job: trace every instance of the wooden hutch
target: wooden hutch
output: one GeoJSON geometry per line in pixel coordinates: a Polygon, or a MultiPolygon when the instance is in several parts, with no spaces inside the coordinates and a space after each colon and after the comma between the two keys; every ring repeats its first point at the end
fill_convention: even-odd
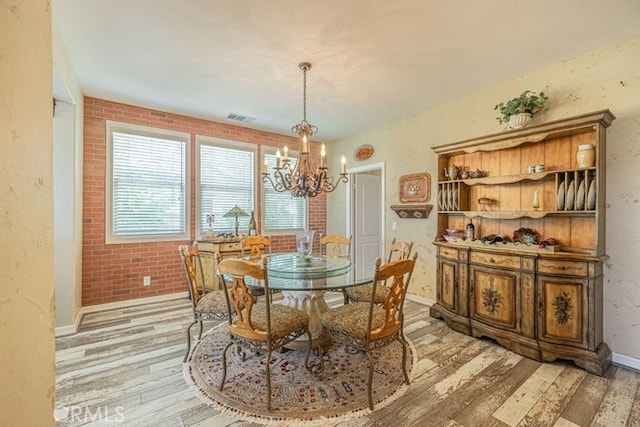
{"type": "Polygon", "coordinates": [[[437,297],[430,311],[432,317],[441,318],[454,330],[476,337],[489,337],[510,350],[539,361],[570,360],[591,373],[603,375],[611,363],[611,353],[603,338],[603,263],[605,259],[605,191],[606,129],[615,118],[610,111],[604,110],[543,124],[434,147],[439,159],[438,201],[437,268],[437,297]],[[558,243],[547,247],[525,242],[489,242],[481,237],[496,235],[511,240],[515,230],[532,229],[537,235],[537,242],[552,238],[558,243]],[[483,177],[449,180],[444,170],[453,165],[483,171],[483,177]],[[576,155],[579,145],[592,144],[596,153],[594,167],[579,168],[576,155]],[[470,219],[475,227],[475,239],[443,240],[448,229],[464,230],[470,219]],[[532,165],[544,165],[543,172],[530,172],[532,165]],[[537,192],[538,203],[532,203],[537,192]]]}

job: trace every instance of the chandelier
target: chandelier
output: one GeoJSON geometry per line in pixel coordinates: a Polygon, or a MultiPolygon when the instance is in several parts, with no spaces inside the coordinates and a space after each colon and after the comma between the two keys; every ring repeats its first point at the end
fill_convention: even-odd
{"type": "Polygon", "coordinates": [[[306,78],[307,72],[311,67],[311,63],[303,62],[298,65],[303,72],[303,120],[291,128],[292,132],[300,137],[300,148],[297,162],[293,166],[288,154],[288,149],[285,145],[282,154],[278,148],[276,155],[276,164],[273,176],[269,175],[267,159],[265,162],[262,179],[263,183],[270,183],[276,192],[290,191],[294,197],[314,197],[324,192],[333,192],[340,182],[348,182],[346,170],[346,159],[342,156],[341,171],[340,176],[336,179],[328,175],[328,171],[325,145],[322,143],[319,166],[316,165],[310,154],[310,137],[318,131],[317,127],[310,124],[306,119],[306,78]]]}

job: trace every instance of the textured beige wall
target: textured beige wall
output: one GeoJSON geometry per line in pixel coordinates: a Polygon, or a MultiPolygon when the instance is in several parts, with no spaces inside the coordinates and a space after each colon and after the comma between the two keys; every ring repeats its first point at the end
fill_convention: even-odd
{"type": "Polygon", "coordinates": [[[0,424],[4,426],[53,426],[54,374],[54,305],[52,227],[53,218],[52,197],[52,62],[50,1],[44,0],[31,0],[20,2],[3,2],[0,8],[0,31],[2,38],[0,45],[0,201],[0,248],[0,334],[2,341],[0,352],[0,424]]]}
{"type": "MultiPolygon", "coordinates": [[[[432,174],[432,194],[435,194],[436,158],[430,147],[437,145],[499,132],[503,129],[495,119],[494,105],[517,95],[526,89],[546,92],[550,97],[549,110],[535,117],[534,123],[559,119],[601,109],[610,109],[617,117],[608,131],[607,164],[607,252],[611,258],[606,264],[604,316],[605,340],[615,353],[640,360],[640,264],[637,260],[640,248],[640,39],[636,38],[626,42],[580,56],[456,100],[385,124],[335,143],[331,149],[349,154],[358,144],[369,143],[375,147],[375,153],[367,162],[386,162],[386,237],[414,240],[420,256],[411,292],[429,299],[435,299],[435,262],[434,249],[430,242],[434,241],[436,219],[434,214],[427,220],[400,220],[387,206],[398,203],[398,178],[404,174],[426,171],[432,174]],[[391,221],[398,221],[398,232],[391,231],[391,221]]],[[[344,214],[344,188],[329,197],[330,211],[327,227],[335,231],[346,230],[344,214]]]]}

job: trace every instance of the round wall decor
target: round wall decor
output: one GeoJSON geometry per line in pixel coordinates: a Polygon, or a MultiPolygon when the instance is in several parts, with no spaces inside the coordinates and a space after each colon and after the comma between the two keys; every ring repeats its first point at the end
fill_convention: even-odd
{"type": "Polygon", "coordinates": [[[362,161],[367,159],[371,157],[374,152],[374,149],[372,145],[368,144],[363,144],[355,148],[353,155],[354,159],[358,161],[362,161]]]}

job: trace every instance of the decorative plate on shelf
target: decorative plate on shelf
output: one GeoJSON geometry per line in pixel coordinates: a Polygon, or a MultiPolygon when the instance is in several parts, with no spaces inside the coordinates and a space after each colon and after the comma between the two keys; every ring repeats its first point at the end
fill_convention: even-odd
{"type": "Polygon", "coordinates": [[[372,145],[368,144],[364,144],[355,148],[353,155],[354,159],[358,161],[362,161],[367,159],[371,157],[374,152],[374,149],[372,145]]]}
{"type": "Polygon", "coordinates": [[[564,186],[564,182],[560,182],[557,193],[557,210],[564,210],[565,200],[564,186]]]}
{"type": "Polygon", "coordinates": [[[399,199],[401,203],[421,203],[428,202],[430,198],[431,184],[430,174],[425,172],[423,173],[418,173],[401,176],[399,180],[399,199]]]}
{"type": "Polygon", "coordinates": [[[576,210],[583,210],[585,206],[585,182],[586,181],[582,180],[578,188],[576,200],[576,207],[575,205],[576,210]]]}
{"type": "Polygon", "coordinates": [[[596,193],[595,180],[593,180],[590,185],[587,197],[587,209],[589,210],[593,210],[595,209],[596,201],[596,193]]]}
{"type": "Polygon", "coordinates": [[[565,206],[566,210],[573,210],[574,208],[575,194],[575,181],[572,180],[569,185],[568,187],[566,196],[565,201],[565,206]]]}

